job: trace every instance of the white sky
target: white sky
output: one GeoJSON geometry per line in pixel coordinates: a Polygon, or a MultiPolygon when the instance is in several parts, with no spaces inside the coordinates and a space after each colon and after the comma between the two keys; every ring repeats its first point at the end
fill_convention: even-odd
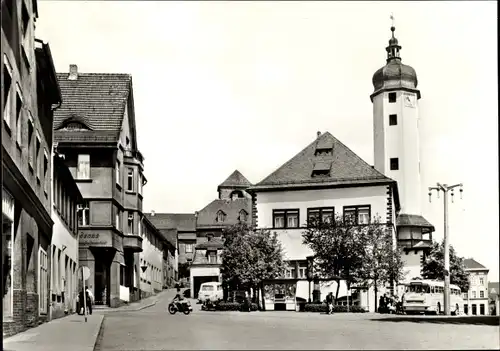
{"type": "Polygon", "coordinates": [[[436,198],[429,204],[426,188],[439,181],[447,184],[464,183],[464,199],[449,205],[451,242],[461,255],[475,259],[490,268],[489,281],[498,281],[499,248],[498,167],[497,5],[495,1],[481,2],[252,2],[40,1],[36,36],[50,43],[57,72],[67,72],[70,64],[77,64],[80,72],[132,73],[139,147],[146,158],[145,212],[192,212],[200,209],[217,197],[216,187],[237,168],[253,183],[258,182],[314,140],[317,131],[329,131],[369,163],[373,163],[372,79],[373,73],[385,64],[385,48],[390,37],[390,13],[396,17],[396,36],[402,46],[402,62],[416,68],[422,97],[420,101],[423,215],[436,226],[435,239],[442,240],[443,204],[436,198]]]}

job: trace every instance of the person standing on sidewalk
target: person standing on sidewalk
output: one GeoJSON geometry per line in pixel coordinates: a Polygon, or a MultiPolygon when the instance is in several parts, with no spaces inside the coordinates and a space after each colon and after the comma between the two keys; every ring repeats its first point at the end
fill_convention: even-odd
{"type": "Polygon", "coordinates": [[[86,292],[87,306],[89,310],[89,313],[91,316],[92,312],[92,306],[94,302],[94,296],[92,292],[89,288],[90,287],[86,287],[86,292]]]}
{"type": "Polygon", "coordinates": [[[328,314],[332,314],[333,312],[333,294],[331,291],[326,297],[326,302],[328,306],[328,314]]]}

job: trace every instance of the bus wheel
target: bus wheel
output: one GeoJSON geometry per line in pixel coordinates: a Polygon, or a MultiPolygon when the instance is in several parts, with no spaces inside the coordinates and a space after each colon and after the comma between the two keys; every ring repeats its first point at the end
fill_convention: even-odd
{"type": "Polygon", "coordinates": [[[436,315],[442,314],[441,313],[441,306],[440,302],[438,302],[436,308],[436,315]]]}

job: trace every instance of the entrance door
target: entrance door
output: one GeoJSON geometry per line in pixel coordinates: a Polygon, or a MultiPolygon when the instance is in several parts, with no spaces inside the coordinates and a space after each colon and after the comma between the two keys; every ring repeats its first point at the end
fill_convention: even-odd
{"type": "Polygon", "coordinates": [[[110,285],[109,266],[100,260],[96,259],[95,264],[95,305],[109,305],[109,301],[110,291],[109,287],[110,285]]]}

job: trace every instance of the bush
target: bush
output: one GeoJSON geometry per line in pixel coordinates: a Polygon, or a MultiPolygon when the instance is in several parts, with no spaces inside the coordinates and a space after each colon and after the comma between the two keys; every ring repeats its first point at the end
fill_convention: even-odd
{"type": "MultiPolygon", "coordinates": [[[[242,309],[242,303],[234,302],[223,302],[223,301],[216,305],[216,310],[221,311],[241,311],[242,309]]],[[[251,307],[251,311],[257,311],[258,309],[258,304],[252,302],[251,307]]]]}
{"type": "MultiPolygon", "coordinates": [[[[305,312],[321,312],[325,313],[328,312],[328,308],[327,304],[313,303],[307,303],[309,304],[305,304],[304,309],[305,312]]],[[[334,314],[335,313],[340,313],[347,312],[347,306],[339,305],[335,305],[333,309],[334,314]]],[[[361,307],[359,306],[350,306],[349,308],[349,312],[354,313],[363,313],[367,312],[361,307]]]]}

